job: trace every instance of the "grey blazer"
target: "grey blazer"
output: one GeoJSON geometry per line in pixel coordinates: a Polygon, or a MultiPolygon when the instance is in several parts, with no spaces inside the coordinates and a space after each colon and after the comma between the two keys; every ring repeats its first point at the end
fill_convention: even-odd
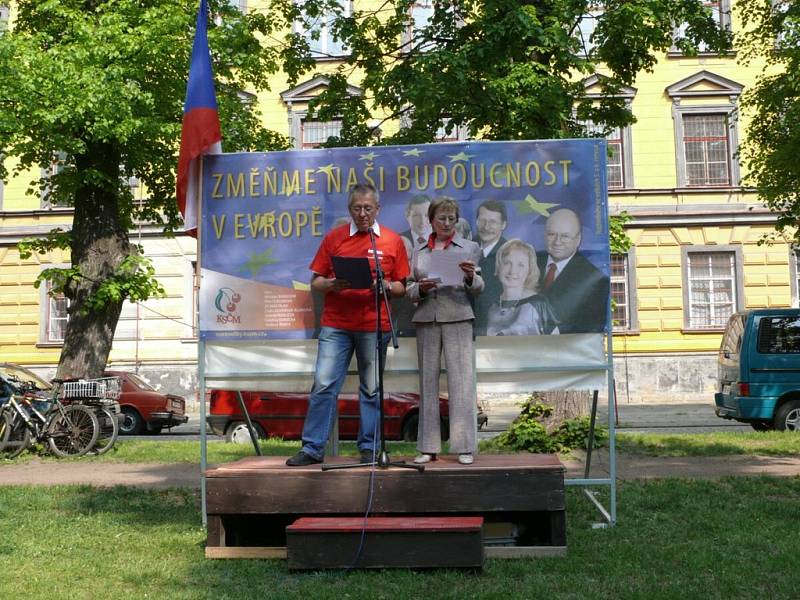
{"type": "MultiPolygon", "coordinates": [[[[413,248],[411,264],[411,276],[408,281],[406,294],[417,306],[412,318],[413,322],[455,322],[475,319],[470,297],[478,295],[484,289],[484,282],[477,268],[471,285],[451,286],[439,285],[421,297],[418,281],[428,276],[431,251],[426,244],[418,244],[413,248]]],[[[481,251],[477,243],[467,240],[456,234],[445,252],[455,251],[466,254],[468,259],[478,265],[481,255],[481,251]]]]}

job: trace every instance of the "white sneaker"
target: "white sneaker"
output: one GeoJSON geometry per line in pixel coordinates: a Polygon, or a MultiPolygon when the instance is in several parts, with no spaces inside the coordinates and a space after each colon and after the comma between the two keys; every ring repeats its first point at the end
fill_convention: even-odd
{"type": "Polygon", "coordinates": [[[436,460],[436,454],[421,453],[415,457],[413,461],[416,464],[424,464],[436,460]]]}
{"type": "Polygon", "coordinates": [[[466,465],[473,464],[474,460],[473,454],[469,453],[465,453],[463,454],[459,454],[458,458],[458,462],[461,464],[466,465]]]}

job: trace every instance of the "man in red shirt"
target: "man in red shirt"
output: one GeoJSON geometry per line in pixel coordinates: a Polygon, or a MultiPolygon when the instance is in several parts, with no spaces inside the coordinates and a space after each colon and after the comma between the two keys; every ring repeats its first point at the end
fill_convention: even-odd
{"type": "MultiPolygon", "coordinates": [[[[405,294],[405,280],[409,274],[408,257],[402,240],[398,234],[378,224],[376,220],[380,207],[377,189],[367,184],[357,184],[350,192],[348,207],[352,221],[330,231],[323,240],[310,266],[312,274],[311,288],[324,296],[314,381],[303,430],[301,451],[286,461],[287,466],[303,466],[322,462],[336,412],[337,397],[344,382],[352,355],[356,354],[359,377],[360,422],[358,444],[362,463],[374,461],[378,435],[379,408],[375,294],[374,289],[351,289],[348,281],[336,278],[332,264],[332,256],[368,257],[375,273],[373,252],[369,229],[373,230],[387,294],[398,298],[405,294]]],[[[390,331],[389,316],[382,305],[381,320],[383,363],[390,331]]]]}

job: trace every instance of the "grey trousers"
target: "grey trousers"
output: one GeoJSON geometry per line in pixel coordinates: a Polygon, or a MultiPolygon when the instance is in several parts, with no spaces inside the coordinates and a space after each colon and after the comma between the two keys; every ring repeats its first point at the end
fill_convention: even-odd
{"type": "Polygon", "coordinates": [[[444,352],[449,398],[450,450],[452,454],[471,453],[476,452],[477,426],[476,422],[477,398],[475,382],[474,350],[472,320],[448,323],[416,323],[416,330],[421,398],[417,448],[420,452],[433,454],[441,452],[441,440],[439,399],[439,384],[441,356],[444,352]]]}

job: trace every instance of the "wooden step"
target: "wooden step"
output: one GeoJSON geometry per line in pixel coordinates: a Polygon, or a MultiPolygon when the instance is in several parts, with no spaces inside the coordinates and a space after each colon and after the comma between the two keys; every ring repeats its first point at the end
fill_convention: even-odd
{"type": "Polygon", "coordinates": [[[483,518],[479,516],[410,516],[394,517],[377,516],[368,518],[360,517],[303,517],[286,527],[288,568],[293,569],[376,568],[481,568],[484,560],[482,537],[483,518]]]}

